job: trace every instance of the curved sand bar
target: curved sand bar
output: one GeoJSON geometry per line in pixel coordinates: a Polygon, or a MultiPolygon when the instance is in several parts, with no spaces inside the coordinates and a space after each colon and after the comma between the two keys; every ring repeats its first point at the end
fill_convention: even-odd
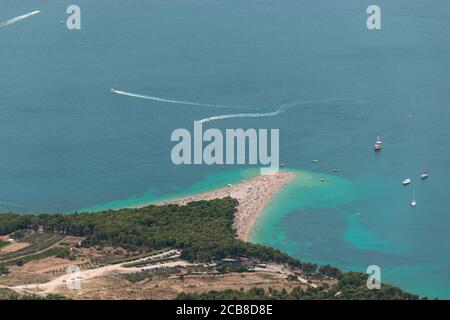
{"type": "Polygon", "coordinates": [[[244,181],[238,184],[207,192],[183,198],[161,202],[157,204],[171,204],[184,205],[193,201],[209,200],[223,198],[229,196],[238,200],[239,204],[235,216],[235,221],[234,225],[236,229],[238,238],[246,242],[249,233],[258,216],[270,201],[276,192],[294,178],[294,173],[287,171],[280,171],[275,174],[269,175],[259,176],[250,180],[244,181]]]}

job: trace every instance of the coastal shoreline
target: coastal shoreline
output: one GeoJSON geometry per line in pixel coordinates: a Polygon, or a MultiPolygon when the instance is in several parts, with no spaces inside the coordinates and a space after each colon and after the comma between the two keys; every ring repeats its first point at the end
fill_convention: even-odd
{"type": "Polygon", "coordinates": [[[186,197],[154,203],[156,205],[165,205],[170,204],[181,205],[185,205],[190,202],[223,198],[228,196],[238,200],[239,204],[236,212],[234,226],[236,230],[237,236],[240,240],[247,241],[249,234],[257,219],[263,210],[271,201],[273,197],[277,192],[294,178],[295,174],[289,171],[282,170],[272,175],[259,176],[249,180],[244,180],[237,184],[214,190],[186,197]]]}

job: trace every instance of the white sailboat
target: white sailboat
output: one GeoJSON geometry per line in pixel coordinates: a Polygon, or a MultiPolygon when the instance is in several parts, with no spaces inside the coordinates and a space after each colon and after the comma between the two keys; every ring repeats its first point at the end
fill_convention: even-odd
{"type": "Polygon", "coordinates": [[[411,206],[415,207],[417,203],[415,199],[415,195],[413,191],[413,198],[411,202],[411,206]]]}

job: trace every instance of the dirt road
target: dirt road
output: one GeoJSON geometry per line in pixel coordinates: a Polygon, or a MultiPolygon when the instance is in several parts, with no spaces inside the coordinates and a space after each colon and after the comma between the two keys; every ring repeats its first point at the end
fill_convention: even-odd
{"type": "Polygon", "coordinates": [[[83,283],[95,278],[105,276],[112,273],[126,274],[140,272],[138,271],[156,269],[166,267],[186,266],[195,265],[182,260],[163,262],[143,267],[144,268],[129,267],[125,267],[127,264],[146,261],[161,258],[169,252],[167,252],[153,256],[144,258],[116,265],[110,265],[88,270],[79,270],[75,268],[71,269],[71,273],[65,274],[47,283],[22,285],[13,287],[5,287],[19,293],[45,295],[57,292],[59,286],[67,286],[67,287],[75,290],[80,288],[83,283]]]}

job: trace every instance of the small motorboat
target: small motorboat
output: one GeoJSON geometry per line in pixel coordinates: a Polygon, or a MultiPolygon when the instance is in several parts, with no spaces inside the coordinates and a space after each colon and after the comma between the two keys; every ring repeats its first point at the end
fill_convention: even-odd
{"type": "Polygon", "coordinates": [[[111,90],[112,93],[117,93],[117,90],[113,88],[111,90]]]}
{"type": "Polygon", "coordinates": [[[338,174],[339,170],[338,168],[334,168],[333,170],[336,174],[337,172],[338,174]]]}
{"type": "Polygon", "coordinates": [[[378,136],[374,145],[374,150],[376,151],[380,151],[382,148],[382,142],[380,137],[378,136]]]}
{"type": "Polygon", "coordinates": [[[280,165],[280,169],[281,168],[285,167],[285,163],[281,163],[280,165]]]}
{"type": "Polygon", "coordinates": [[[318,163],[320,161],[317,159],[312,160],[313,163],[318,163]]]}
{"type": "Polygon", "coordinates": [[[415,196],[413,191],[413,198],[411,202],[411,206],[415,207],[417,203],[415,199],[415,196]]]}
{"type": "Polygon", "coordinates": [[[320,180],[321,182],[325,182],[327,180],[325,178],[321,178],[320,180]]]}
{"type": "Polygon", "coordinates": [[[427,171],[423,171],[421,175],[421,179],[425,179],[428,178],[429,174],[427,171]]]}
{"type": "Polygon", "coordinates": [[[408,185],[412,182],[410,178],[406,178],[408,179],[403,180],[402,184],[404,185],[408,185]]]}
{"type": "Polygon", "coordinates": [[[227,184],[227,187],[233,187],[233,185],[231,184],[227,184]]]}

